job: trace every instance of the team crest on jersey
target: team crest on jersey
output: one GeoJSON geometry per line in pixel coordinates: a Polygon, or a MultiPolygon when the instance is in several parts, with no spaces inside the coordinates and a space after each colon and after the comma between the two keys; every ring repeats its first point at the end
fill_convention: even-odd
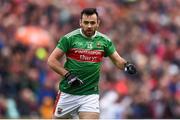
{"type": "Polygon", "coordinates": [[[100,42],[97,42],[96,46],[97,44],[97,48],[101,48],[101,46],[102,46],[100,42]]]}
{"type": "Polygon", "coordinates": [[[59,107],[57,109],[57,113],[60,114],[61,114],[63,109],[59,107]]]}

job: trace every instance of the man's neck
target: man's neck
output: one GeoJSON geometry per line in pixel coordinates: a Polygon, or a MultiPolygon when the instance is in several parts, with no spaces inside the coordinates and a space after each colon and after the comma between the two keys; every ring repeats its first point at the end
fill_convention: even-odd
{"type": "Polygon", "coordinates": [[[96,30],[92,36],[87,36],[84,32],[82,28],[80,28],[80,32],[84,37],[89,38],[94,38],[96,35],[96,30]]]}

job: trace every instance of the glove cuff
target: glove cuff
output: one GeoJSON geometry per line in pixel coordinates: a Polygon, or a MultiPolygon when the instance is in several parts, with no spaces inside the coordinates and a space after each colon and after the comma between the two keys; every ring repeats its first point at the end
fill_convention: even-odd
{"type": "Polygon", "coordinates": [[[124,71],[129,63],[128,60],[125,64],[124,62],[124,71]]]}
{"type": "Polygon", "coordinates": [[[68,78],[71,74],[72,73],[68,72],[63,76],[66,78],[68,78]]]}

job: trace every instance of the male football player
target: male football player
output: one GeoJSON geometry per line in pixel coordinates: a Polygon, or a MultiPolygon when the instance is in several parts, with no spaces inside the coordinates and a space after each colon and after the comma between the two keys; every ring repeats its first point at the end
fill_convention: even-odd
{"type": "Polygon", "coordinates": [[[79,22],[80,28],[73,31],[61,37],[56,47],[51,54],[48,59],[48,65],[57,73],[64,78],[60,81],[59,88],[59,92],[55,104],[54,114],[54,118],[73,118],[74,115],[78,114],[80,119],[99,119],[99,90],[98,85],[100,73],[100,69],[102,62],[103,57],[109,57],[118,68],[130,74],[136,74],[136,69],[134,65],[128,62],[119,55],[116,50],[111,40],[105,35],[97,31],[100,23],[98,13],[95,8],[85,8],[81,13],[81,17],[79,22]],[[64,66],[60,64],[59,60],[64,56],[62,55],[66,55],[66,61],[64,66]]]}

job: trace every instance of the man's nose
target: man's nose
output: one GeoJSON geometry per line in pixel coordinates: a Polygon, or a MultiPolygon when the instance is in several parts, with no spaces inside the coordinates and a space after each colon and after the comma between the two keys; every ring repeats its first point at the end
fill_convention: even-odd
{"type": "Polygon", "coordinates": [[[93,26],[90,24],[88,24],[88,28],[91,28],[93,26]]]}

